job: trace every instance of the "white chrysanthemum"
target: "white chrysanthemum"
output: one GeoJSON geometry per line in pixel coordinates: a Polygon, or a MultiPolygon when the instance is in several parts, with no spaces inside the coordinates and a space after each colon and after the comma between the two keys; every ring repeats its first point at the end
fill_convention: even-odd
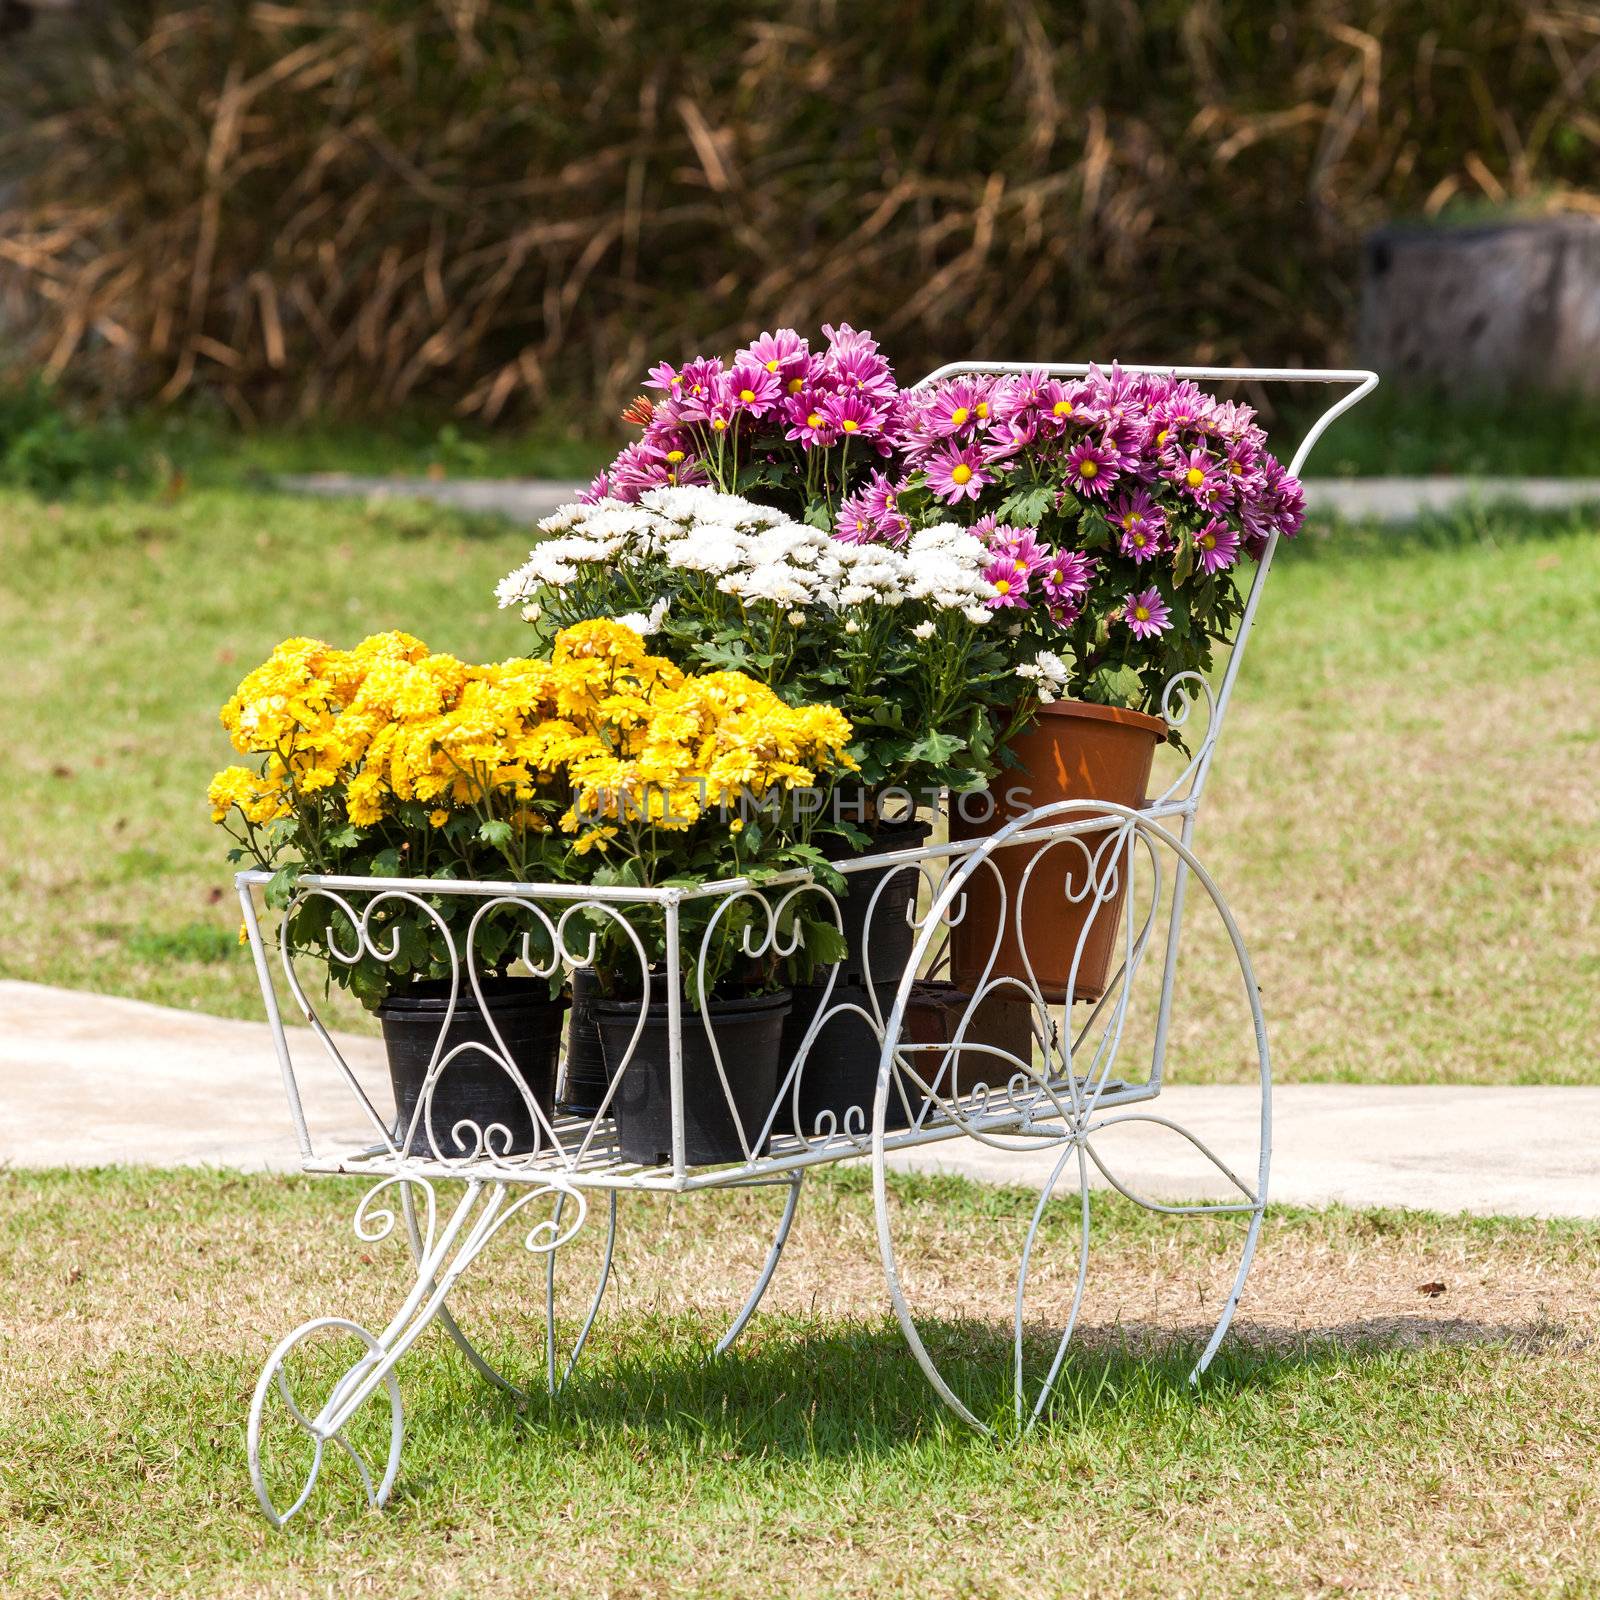
{"type": "Polygon", "coordinates": [[[615,621],[630,628],[642,637],[648,637],[658,632],[669,610],[669,601],[665,596],[655,602],[648,613],[630,613],[615,617],[615,621]]]}
{"type": "Polygon", "coordinates": [[[915,626],[912,630],[913,636],[919,640],[925,641],[932,637],[936,630],[936,625],[930,618],[915,626]]]}
{"type": "Polygon", "coordinates": [[[1060,657],[1049,651],[1039,650],[1032,662],[1020,664],[1015,671],[1019,677],[1035,682],[1037,696],[1044,705],[1056,702],[1066,685],[1070,674],[1068,666],[1060,657]]]}

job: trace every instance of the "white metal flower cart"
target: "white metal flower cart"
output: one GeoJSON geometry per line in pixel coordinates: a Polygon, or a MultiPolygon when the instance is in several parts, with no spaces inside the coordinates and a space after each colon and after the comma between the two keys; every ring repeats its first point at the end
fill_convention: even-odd
{"type": "MultiPolygon", "coordinates": [[[[448,1309],[453,1288],[509,1224],[545,1263],[546,1379],[553,1392],[564,1384],[582,1352],[608,1287],[621,1193],[772,1185],[788,1191],[760,1272],[716,1349],[730,1348],[755,1312],[782,1257],[807,1169],[856,1157],[871,1162],[879,1252],[890,1298],[911,1351],[940,1397],[971,1425],[985,1427],[930,1355],[898,1266],[886,1160],[895,1152],[961,1138],[1001,1152],[1054,1151],[1018,1264],[1012,1326],[1016,1417],[1026,1427],[1044,1413],[1078,1322],[1088,1276],[1091,1172],[1147,1208],[1179,1218],[1232,1213],[1244,1224],[1230,1293],[1190,1375],[1198,1380],[1226,1333],[1249,1270],[1267,1197],[1271,1127],[1266,1027],[1246,946],[1220,890],[1193,849],[1196,818],[1274,550],[1260,559],[1233,651],[1217,687],[1190,673],[1167,685],[1164,715],[1184,730],[1191,755],[1181,773],[1139,809],[1073,800],[1031,811],[986,838],[928,845],[840,864],[855,895],[862,969],[848,985],[832,972],[785,1040],[777,1095],[754,1114],[737,1093],[739,1065],[719,1047],[717,1025],[684,1004],[676,932],[689,901],[711,902],[711,924],[742,907],[746,952],[783,954],[785,908],[804,895],[839,919],[841,902],[805,875],[656,890],[434,880],[302,877],[295,894],[328,902],[330,959],[396,958],[382,931],[384,908],[404,903],[434,917],[449,944],[455,975],[421,1090],[408,1118],[379,1107],[342,1055],[298,976],[283,926],[270,938],[257,907],[265,873],[241,872],[237,887],[305,1171],[370,1178],[353,1222],[360,1238],[376,1241],[402,1227],[416,1270],[390,1322],[377,1334],[337,1314],[316,1318],[289,1332],[269,1356],[254,1395],[248,1430],[251,1479],[268,1520],[279,1526],[307,1502],[330,1446],[351,1458],[373,1506],[387,1500],[400,1467],[404,1417],[395,1365],[435,1320],[486,1380],[512,1389],[467,1337],[448,1309]],[[478,932],[488,915],[520,921],[522,968],[541,977],[591,962],[594,918],[605,917],[637,951],[644,999],[594,1115],[562,1114],[523,1077],[486,1004],[478,932]],[[1186,917],[1215,916],[1236,967],[1259,1077],[1260,1129],[1256,1164],[1240,1173],[1154,1106],[1162,1094],[1186,917]],[[1052,1198],[1075,1191],[1083,1235],[1068,1312],[1044,1377],[1026,1386],[1023,1357],[1025,1303],[1036,1238],[1052,1198]],[[1148,1198],[1122,1180],[1099,1146],[1106,1130],[1131,1122],[1155,1124],[1188,1141],[1221,1175],[1227,1198],[1179,1205],[1148,1198]],[[640,1070],[638,1053],[650,1002],[665,1004],[670,1145],[649,1162],[625,1157],[613,1111],[640,1070]],[[585,1224],[595,1199],[603,1198],[606,1232],[598,1282],[570,1349],[558,1360],[555,1326],[556,1257],[585,1224]],[[736,1159],[701,1165],[689,1159],[683,1060],[687,1044],[708,1057],[738,1138],[736,1159]],[[1081,930],[1068,982],[1039,982],[1029,952],[1022,900],[1046,879],[1074,905],[1081,930]],[[507,1076],[522,1104],[519,1138],[505,1124],[442,1123],[440,1085],[469,1058],[507,1076]],[[327,1332],[352,1342],[357,1355],[314,1406],[300,1404],[291,1373],[296,1351],[327,1332]],[[309,1125],[300,1087],[315,1072],[342,1083],[368,1135],[330,1143],[309,1125]],[[269,1406],[310,1437],[310,1463],[292,1498],[274,1494],[264,1456],[269,1406]],[[928,985],[948,968],[948,944],[981,884],[993,909],[980,962],[927,1006],[928,985]],[[1114,971],[1096,1000],[1073,1010],[1076,968],[1097,924],[1116,925],[1114,971]],[[843,1022],[871,1035],[872,1070],[853,1092],[836,1081],[829,1054],[843,1022]],[[388,1406],[387,1457],[371,1461],[349,1440],[349,1423],[382,1390],[388,1406]],[[272,978],[276,962],[317,1043],[314,1060],[296,1060],[272,978]],[[1147,1007],[1148,1072],[1118,1070],[1139,1007],[1147,1007]],[[653,974],[635,925],[647,916],[665,921],[666,971],[653,974]],[[473,902],[466,937],[456,939],[431,907],[447,894],[473,902]],[[453,1020],[483,1017],[487,1039],[449,1045],[453,1020]],[[998,1002],[1008,1007],[1008,1029],[991,1023],[998,1002]],[[1001,962],[1002,934],[1016,941],[1001,962]]],[[[1364,370],[1160,368],[1200,380],[1295,381],[1347,387],[1301,441],[1288,470],[1297,476],[1322,431],[1377,384],[1364,370]]],[[[928,376],[1019,371],[1024,363],[959,363],[928,376]]],[[[1087,365],[1060,364],[1055,376],[1084,375],[1087,365]]]]}

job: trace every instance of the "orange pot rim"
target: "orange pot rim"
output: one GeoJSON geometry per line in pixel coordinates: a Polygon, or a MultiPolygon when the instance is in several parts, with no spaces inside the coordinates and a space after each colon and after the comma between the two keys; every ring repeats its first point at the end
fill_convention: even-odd
{"type": "Polygon", "coordinates": [[[1057,717],[1104,721],[1140,729],[1165,738],[1170,730],[1164,719],[1136,710],[1068,699],[1063,699],[1038,706],[1038,717],[1057,717]]]}

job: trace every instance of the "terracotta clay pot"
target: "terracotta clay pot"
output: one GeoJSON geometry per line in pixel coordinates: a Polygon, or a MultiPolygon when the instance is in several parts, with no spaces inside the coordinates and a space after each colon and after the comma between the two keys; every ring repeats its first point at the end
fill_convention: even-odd
{"type": "MultiPolygon", "coordinates": [[[[976,794],[958,798],[949,821],[952,841],[990,836],[1021,814],[1063,800],[1104,800],[1136,809],[1144,803],[1156,749],[1168,732],[1165,721],[1140,712],[1074,701],[1060,701],[1040,708],[1037,718],[1009,746],[1023,766],[1008,768],[996,782],[988,808],[976,794]]],[[[1082,853],[1068,842],[1051,847],[1029,876],[1020,918],[1028,954],[1044,998],[1064,1001],[1073,958],[1091,905],[1071,903],[1065,894],[1069,873],[1081,889],[1085,865],[1082,853]]],[[[981,868],[967,883],[967,914],[951,931],[952,980],[965,989],[981,984],[1000,920],[1000,896],[993,872],[981,868]]],[[[1073,998],[1092,1001],[1103,995],[1114,960],[1124,898],[1120,893],[1096,911],[1078,966],[1073,998]]],[[[1018,895],[1037,846],[1003,849],[991,858],[1005,887],[1006,923],[991,976],[1028,977],[1017,938],[1018,895]]],[[[1063,822],[1094,815],[1087,811],[1054,819],[1063,822]]]]}

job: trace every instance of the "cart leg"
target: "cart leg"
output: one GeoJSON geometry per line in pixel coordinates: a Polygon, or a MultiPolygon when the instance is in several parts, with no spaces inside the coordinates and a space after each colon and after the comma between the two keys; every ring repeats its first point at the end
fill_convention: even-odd
{"type": "MultiPolygon", "coordinates": [[[[610,1279],[614,1258],[618,1210],[618,1193],[614,1189],[609,1192],[607,1229],[598,1281],[583,1322],[558,1376],[555,1299],[556,1253],[552,1251],[547,1254],[545,1294],[546,1306],[546,1380],[548,1392],[554,1397],[563,1391],[579,1360],[595,1323],[610,1279]]],[[[556,1202],[555,1221],[559,1226],[565,1202],[564,1196],[556,1202]]]]}
{"type": "Polygon", "coordinates": [[[785,1180],[789,1190],[777,1230],[771,1243],[759,1278],[732,1324],[715,1346],[714,1354],[719,1356],[727,1352],[738,1338],[758,1308],[776,1270],[786,1244],[796,1212],[804,1174],[798,1169],[785,1180]]]}
{"type": "Polygon", "coordinates": [[[403,1436],[403,1407],[393,1367],[442,1311],[454,1284],[509,1221],[544,1198],[555,1198],[555,1215],[534,1223],[524,1238],[529,1251],[551,1254],[573,1238],[584,1221],[586,1205],[581,1193],[553,1179],[510,1198],[504,1182],[471,1179],[449,1217],[439,1227],[433,1189],[429,1180],[401,1175],[384,1179],[366,1194],[356,1212],[357,1236],[372,1243],[387,1237],[397,1223],[393,1208],[373,1203],[389,1189],[416,1186],[426,1199],[426,1225],[416,1228],[421,1248],[413,1287],[381,1334],[375,1335],[345,1317],[317,1317],[290,1333],[274,1349],[261,1374],[251,1405],[247,1435],[250,1475],[261,1508],[273,1526],[280,1527],[306,1504],[317,1482],[329,1445],[336,1446],[355,1466],[369,1504],[377,1508],[387,1501],[398,1472],[403,1436]],[[329,1333],[357,1340],[362,1349],[356,1360],[338,1376],[315,1411],[299,1402],[290,1378],[290,1362],[297,1349],[329,1333]],[[274,1494],[264,1449],[268,1404],[275,1393],[290,1424],[313,1442],[310,1463],[290,1497],[274,1494]],[[382,1475],[375,1479],[372,1466],[346,1436],[347,1425],[381,1386],[388,1396],[388,1447],[382,1475]],[[569,1201],[572,1215],[564,1228],[561,1219],[569,1201]]]}

